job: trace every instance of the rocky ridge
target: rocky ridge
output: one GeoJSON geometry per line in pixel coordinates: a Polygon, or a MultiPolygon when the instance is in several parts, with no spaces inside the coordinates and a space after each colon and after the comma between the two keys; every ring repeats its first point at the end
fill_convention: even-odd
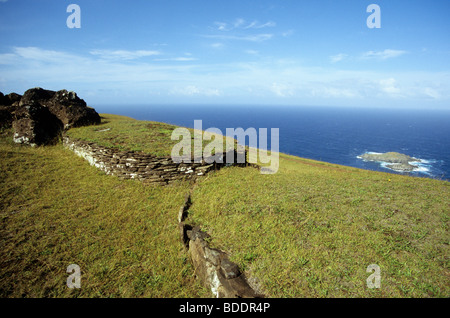
{"type": "Polygon", "coordinates": [[[13,128],[14,132],[14,142],[26,144],[33,146],[51,144],[56,142],[61,139],[62,132],[72,127],[76,127],[100,123],[101,119],[98,113],[92,108],[88,107],[85,101],[77,96],[76,92],[64,90],[53,91],[38,87],[27,90],[23,95],[12,93],[5,95],[0,92],[0,128],[13,128]]]}

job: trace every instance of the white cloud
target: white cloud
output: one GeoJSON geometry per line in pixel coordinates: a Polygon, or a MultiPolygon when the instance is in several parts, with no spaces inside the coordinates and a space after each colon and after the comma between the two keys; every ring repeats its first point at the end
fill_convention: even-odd
{"type": "Polygon", "coordinates": [[[388,79],[381,79],[379,82],[381,91],[390,94],[396,94],[400,93],[400,88],[399,90],[397,82],[394,78],[390,78],[388,79]]]}
{"type": "Polygon", "coordinates": [[[83,59],[78,56],[64,52],[60,51],[49,50],[45,50],[35,47],[14,47],[13,50],[15,56],[21,58],[28,60],[31,60],[43,62],[48,62],[52,63],[56,62],[60,63],[73,61],[74,60],[78,60],[83,59]]]}
{"type": "Polygon", "coordinates": [[[276,23],[272,21],[267,22],[263,24],[261,24],[257,21],[253,21],[248,25],[243,28],[246,29],[259,29],[269,27],[275,27],[276,25],[276,23]]]}
{"type": "Polygon", "coordinates": [[[435,89],[430,87],[426,87],[423,89],[423,93],[427,96],[437,100],[441,99],[442,95],[435,89]]]}
{"type": "Polygon", "coordinates": [[[222,31],[226,31],[227,29],[227,23],[217,22],[213,23],[216,25],[218,30],[222,31]]]}
{"type": "Polygon", "coordinates": [[[233,24],[233,26],[234,28],[238,28],[242,26],[245,22],[245,20],[241,18],[237,19],[236,20],[233,24]]]}
{"type": "MultiPolygon", "coordinates": [[[[63,86],[70,87],[74,85],[92,88],[93,85],[99,88],[112,85],[121,90],[134,90],[151,82],[164,81],[177,81],[190,71],[191,66],[177,63],[165,65],[135,61],[129,63],[131,59],[98,59],[96,55],[89,54],[85,56],[61,51],[55,51],[32,47],[18,47],[13,49],[13,53],[0,54],[0,72],[4,77],[9,79],[9,83],[15,82],[17,86],[29,82],[33,86],[46,86],[47,82],[54,86],[59,87],[63,86]]],[[[188,59],[192,57],[182,57],[188,59]]]]}
{"type": "Polygon", "coordinates": [[[340,53],[342,54],[338,54],[336,55],[330,56],[330,59],[331,63],[336,63],[341,61],[348,57],[348,55],[346,54],[340,53]]]}
{"type": "Polygon", "coordinates": [[[206,38],[219,40],[218,42],[211,44],[211,47],[216,48],[222,48],[224,44],[220,41],[238,41],[259,42],[263,42],[272,39],[275,35],[272,33],[256,33],[260,30],[266,28],[271,28],[276,26],[276,23],[272,21],[261,23],[257,21],[248,22],[242,18],[238,18],[232,22],[220,22],[218,21],[214,22],[214,27],[210,27],[209,30],[221,31],[215,34],[206,34],[201,36],[206,38]]]}
{"type": "Polygon", "coordinates": [[[181,87],[177,87],[173,88],[170,90],[170,94],[175,95],[196,96],[220,96],[221,94],[219,90],[215,89],[199,87],[195,85],[186,85],[188,86],[181,87]]]}
{"type": "Polygon", "coordinates": [[[328,85],[324,87],[314,88],[311,91],[311,95],[315,97],[322,98],[340,98],[353,99],[361,96],[357,89],[353,88],[334,87],[330,85],[328,85]]]}
{"type": "MultiPolygon", "coordinates": [[[[325,79],[321,74],[317,77],[308,78],[303,85],[305,91],[305,95],[310,96],[314,99],[325,100],[335,100],[339,99],[348,101],[359,100],[363,99],[365,95],[365,90],[367,83],[362,79],[357,78],[358,74],[351,72],[329,72],[325,79]]],[[[322,72],[319,69],[318,72],[322,72]]]]}
{"type": "Polygon", "coordinates": [[[172,58],[162,58],[154,59],[154,61],[193,61],[197,60],[197,58],[189,57],[176,57],[172,58]]]}
{"type": "MultiPolygon", "coordinates": [[[[196,98],[200,101],[219,101],[226,103],[233,98],[237,102],[243,101],[271,103],[279,102],[297,104],[313,103],[330,104],[336,103],[360,105],[389,105],[389,101],[397,106],[401,101],[405,104],[422,103],[423,105],[436,103],[447,104],[450,100],[450,72],[407,72],[351,70],[319,67],[306,67],[302,62],[294,60],[259,60],[251,62],[217,63],[180,63],[194,58],[190,54],[165,59],[168,63],[155,63],[153,59],[102,59],[88,52],[81,54],[71,52],[50,50],[34,47],[15,47],[11,51],[0,53],[0,87],[3,92],[15,91],[19,93],[31,87],[39,86],[50,89],[60,89],[64,88],[77,91],[81,96],[87,92],[102,103],[130,101],[132,97],[137,102],[157,100],[163,102],[183,102],[185,97],[196,98]]],[[[258,52],[249,49],[246,53],[253,54],[258,52]]],[[[154,56],[163,60],[166,56],[154,56]]]]}
{"type": "MultiPolygon", "coordinates": [[[[402,50],[398,50],[386,49],[382,51],[368,51],[361,54],[358,58],[361,60],[385,60],[394,58],[399,57],[408,53],[409,52],[402,50]]],[[[333,63],[337,63],[350,58],[355,61],[355,58],[350,56],[350,55],[343,53],[338,53],[340,54],[333,55],[329,57],[330,62],[333,63]]]]}
{"type": "Polygon", "coordinates": [[[286,84],[272,83],[270,89],[276,96],[283,97],[289,97],[294,95],[295,89],[290,85],[286,84]]]}
{"type": "Polygon", "coordinates": [[[224,44],[219,42],[218,42],[211,44],[211,47],[217,49],[223,48],[224,46],[224,44]]]}
{"type": "Polygon", "coordinates": [[[292,30],[288,30],[286,31],[281,33],[282,36],[284,37],[288,37],[294,34],[294,30],[290,29],[292,30]]]}
{"type": "Polygon", "coordinates": [[[269,34],[265,33],[267,34],[246,35],[204,35],[204,37],[213,39],[226,40],[251,41],[249,42],[261,42],[269,40],[273,37],[273,34],[269,34]]]}
{"type": "Polygon", "coordinates": [[[100,57],[101,59],[110,60],[132,60],[150,56],[158,55],[162,54],[158,51],[140,50],[133,51],[123,50],[92,50],[91,49],[90,54],[100,57]]]}
{"type": "Polygon", "coordinates": [[[240,29],[244,30],[249,29],[260,29],[270,27],[275,27],[276,23],[272,21],[264,22],[266,23],[261,23],[257,21],[248,22],[241,18],[237,18],[234,22],[230,23],[224,22],[214,22],[214,26],[215,25],[217,30],[222,31],[231,31],[236,29],[240,29]]]}
{"type": "Polygon", "coordinates": [[[248,49],[244,51],[246,53],[250,55],[258,55],[259,53],[259,51],[250,49],[248,49]]]}
{"type": "Polygon", "coordinates": [[[398,57],[407,53],[409,52],[402,50],[398,50],[386,49],[383,51],[369,51],[362,54],[361,57],[363,59],[377,59],[384,60],[392,58],[398,57]]]}
{"type": "Polygon", "coordinates": [[[14,64],[15,61],[17,61],[17,56],[16,54],[8,53],[2,53],[4,54],[0,54],[0,64],[8,65],[9,64],[14,64]]]}

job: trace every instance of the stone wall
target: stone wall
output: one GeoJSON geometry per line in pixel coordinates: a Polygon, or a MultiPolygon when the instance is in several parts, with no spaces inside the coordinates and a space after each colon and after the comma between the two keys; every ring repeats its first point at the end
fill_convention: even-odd
{"type": "MultiPolygon", "coordinates": [[[[203,160],[199,163],[176,163],[169,157],[163,158],[139,152],[127,151],[104,147],[91,142],[72,139],[65,135],[63,139],[63,145],[85,159],[92,165],[100,169],[109,175],[115,175],[122,179],[138,179],[146,183],[166,185],[176,180],[185,179],[194,179],[203,176],[209,172],[230,165],[260,167],[256,164],[242,163],[226,163],[226,153],[222,154],[224,163],[209,164],[203,160]]],[[[190,194],[188,194],[183,205],[180,209],[178,215],[178,225],[182,241],[189,253],[197,276],[205,287],[210,289],[213,295],[218,298],[260,298],[264,296],[252,289],[236,264],[232,263],[225,252],[210,247],[206,239],[210,236],[201,230],[199,226],[193,227],[185,223],[191,204],[190,194]]],[[[237,153],[234,151],[234,162],[237,162],[237,153]]]]}
{"type": "MultiPolygon", "coordinates": [[[[224,163],[215,163],[209,164],[204,160],[200,163],[194,163],[194,159],[189,163],[176,163],[169,157],[157,157],[153,155],[139,152],[129,151],[121,151],[118,149],[103,147],[92,142],[88,142],[69,138],[68,136],[63,136],[63,142],[64,146],[70,149],[80,156],[87,160],[90,164],[100,169],[109,175],[115,175],[122,179],[137,179],[145,183],[151,183],[165,185],[180,179],[194,179],[204,175],[213,170],[217,170],[228,165],[247,166],[247,163],[232,164],[226,162],[226,153],[223,154],[224,163]]],[[[234,157],[234,162],[237,162],[237,155],[235,152],[234,157]]]]}
{"type": "Polygon", "coordinates": [[[264,296],[253,289],[248,283],[244,275],[235,263],[231,262],[227,254],[220,250],[210,247],[207,241],[211,237],[207,233],[202,231],[199,226],[193,227],[185,223],[192,202],[191,201],[190,194],[186,194],[185,201],[178,213],[178,225],[180,237],[189,254],[195,270],[195,274],[205,288],[209,289],[216,298],[263,298],[264,296]]]}

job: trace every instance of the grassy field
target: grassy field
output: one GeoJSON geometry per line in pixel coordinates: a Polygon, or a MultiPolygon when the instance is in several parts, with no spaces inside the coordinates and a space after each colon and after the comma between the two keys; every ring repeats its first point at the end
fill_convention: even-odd
{"type": "Polygon", "coordinates": [[[202,288],[193,276],[193,271],[184,248],[180,243],[177,230],[177,213],[189,188],[189,183],[181,183],[168,187],[157,187],[145,186],[137,181],[121,181],[115,177],[107,176],[61,145],[35,148],[11,144],[10,137],[1,136],[0,144],[0,297],[205,297],[210,293],[202,288]],[[69,264],[79,264],[81,271],[81,289],[69,289],[65,283],[69,275],[66,271],[69,264]]]}
{"type": "MultiPolygon", "coordinates": [[[[199,225],[211,235],[211,245],[226,251],[245,273],[253,285],[269,297],[450,297],[449,251],[450,191],[449,182],[355,169],[281,154],[279,172],[272,175],[261,175],[257,169],[231,167],[210,174],[195,185],[192,192],[192,204],[187,222],[193,225],[199,225]],[[365,283],[370,274],[365,269],[371,264],[377,264],[381,270],[381,288],[369,289],[365,283]]],[[[0,137],[0,297],[211,297],[210,293],[195,280],[193,270],[178,237],[176,215],[185,195],[193,187],[187,181],[164,187],[145,186],[134,180],[122,181],[98,171],[60,145],[50,147],[30,148],[12,144],[8,135],[0,137]],[[68,289],[66,267],[72,263],[79,264],[82,274],[81,289],[68,289]]],[[[103,115],[105,124],[71,130],[69,135],[106,145],[167,155],[171,131],[169,125],[138,121],[118,116],[103,115]],[[106,128],[111,130],[94,134],[106,128]]]]}
{"type": "Polygon", "coordinates": [[[195,188],[189,222],[201,225],[212,237],[211,245],[229,252],[233,259],[255,281],[261,292],[272,297],[450,297],[449,246],[449,218],[450,188],[447,182],[366,171],[281,155],[279,172],[274,175],[262,175],[252,169],[232,168],[220,171],[208,179],[203,181],[195,188]],[[365,271],[370,264],[377,264],[381,270],[381,289],[368,289],[366,281],[370,274],[365,271]]]}
{"type": "MultiPolygon", "coordinates": [[[[162,157],[170,157],[173,146],[180,142],[181,138],[178,140],[171,140],[172,132],[177,126],[164,123],[147,121],[140,121],[134,120],[128,117],[108,114],[104,114],[100,125],[82,127],[70,129],[67,133],[69,137],[97,143],[102,146],[123,150],[140,151],[162,157]]],[[[193,149],[195,143],[194,138],[201,137],[194,129],[188,128],[188,130],[191,135],[191,149],[193,149]]],[[[203,148],[212,141],[203,138],[202,141],[203,148]]],[[[223,139],[223,144],[226,145],[226,138],[220,135],[223,139]]]]}

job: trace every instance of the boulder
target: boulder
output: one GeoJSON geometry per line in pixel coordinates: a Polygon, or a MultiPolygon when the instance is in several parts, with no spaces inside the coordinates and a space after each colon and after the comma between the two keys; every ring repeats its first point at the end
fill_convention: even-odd
{"type": "Polygon", "coordinates": [[[46,90],[38,87],[36,88],[30,89],[26,91],[20,100],[19,105],[20,106],[30,105],[35,104],[39,104],[46,107],[49,100],[54,96],[55,92],[50,90],[46,90]]]}
{"type": "Polygon", "coordinates": [[[0,93],[0,129],[9,128],[11,128],[13,120],[14,120],[14,112],[19,102],[20,101],[21,95],[15,93],[11,93],[5,96],[1,91],[0,93]]]}
{"type": "Polygon", "coordinates": [[[18,106],[20,101],[22,97],[22,95],[18,94],[13,92],[5,96],[7,98],[8,104],[5,105],[18,106]]]}
{"type": "Polygon", "coordinates": [[[60,139],[63,128],[63,124],[55,115],[50,112],[48,108],[36,103],[32,103],[34,104],[18,106],[15,112],[15,119],[12,125],[14,132],[13,138],[14,142],[19,143],[27,144],[31,146],[43,145],[55,143],[60,139]]]}
{"type": "Polygon", "coordinates": [[[18,94],[15,93],[11,93],[7,95],[4,95],[1,91],[0,93],[0,106],[17,106],[22,96],[18,94]]]}
{"type": "Polygon", "coordinates": [[[34,88],[26,91],[20,101],[19,106],[27,105],[37,103],[49,109],[51,113],[57,116],[63,124],[65,129],[94,124],[99,124],[101,120],[99,115],[93,108],[87,107],[86,102],[78,97],[76,93],[72,91],[63,90],[57,91],[57,92],[40,88],[34,88]]]}
{"type": "Polygon", "coordinates": [[[0,92],[0,105],[5,105],[6,99],[6,98],[2,92],[0,92]]]}
{"type": "Polygon", "coordinates": [[[66,90],[61,90],[56,93],[52,101],[52,104],[49,105],[50,110],[62,121],[66,128],[83,126],[95,124],[100,124],[101,119],[99,115],[93,108],[87,107],[86,102],[78,97],[76,93],[72,91],[70,93],[66,90]]]}
{"type": "Polygon", "coordinates": [[[101,120],[100,116],[94,109],[87,106],[85,101],[79,98],[75,92],[69,92],[66,90],[54,91],[36,87],[26,91],[23,96],[15,93],[11,93],[7,95],[0,93],[0,128],[8,128],[13,127],[14,131],[14,141],[18,143],[23,143],[33,145],[41,145],[53,143],[59,139],[63,130],[75,127],[93,124],[99,124],[101,120]]]}
{"type": "Polygon", "coordinates": [[[9,128],[11,128],[13,120],[13,115],[11,111],[11,107],[7,106],[0,106],[0,129],[9,128]]]}

